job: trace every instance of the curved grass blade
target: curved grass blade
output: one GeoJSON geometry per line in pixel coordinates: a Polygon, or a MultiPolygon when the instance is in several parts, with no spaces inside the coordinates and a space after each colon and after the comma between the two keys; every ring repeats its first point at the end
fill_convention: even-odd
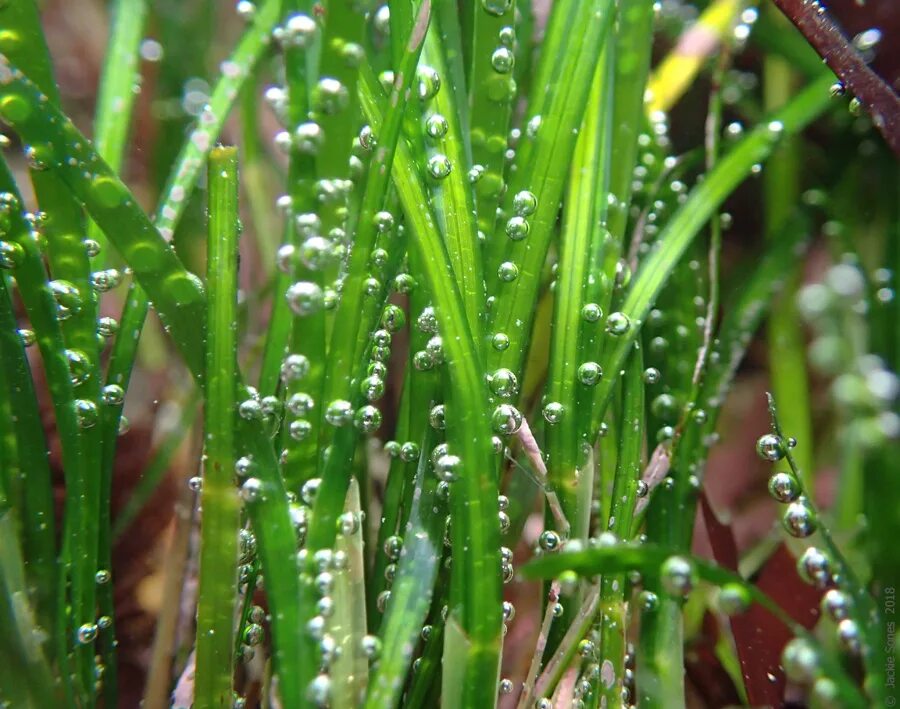
{"type": "Polygon", "coordinates": [[[232,482],[236,458],[235,443],[237,345],[236,318],[237,314],[238,182],[237,148],[217,146],[209,155],[207,271],[207,316],[208,330],[205,355],[206,377],[204,416],[205,460],[202,479],[201,504],[202,508],[196,646],[195,705],[199,707],[219,707],[232,702],[232,688],[234,635],[240,515],[238,494],[232,482]]]}
{"type": "Polygon", "coordinates": [[[429,611],[442,552],[442,517],[434,512],[438,502],[436,497],[437,477],[432,473],[428,453],[436,442],[433,430],[429,430],[422,441],[420,456],[415,478],[413,498],[408,521],[403,536],[404,542],[386,611],[379,630],[379,636],[382,641],[382,658],[372,678],[365,704],[366,709],[377,709],[397,706],[412,659],[413,650],[429,611]]]}
{"type": "Polygon", "coordinates": [[[766,159],[782,136],[798,132],[828,108],[830,79],[828,75],[823,75],[805,89],[783,109],[775,114],[769,122],[759,126],[728,154],[721,159],[713,171],[691,193],[688,199],[669,222],[659,238],[656,250],[649,256],[636,276],[620,310],[629,325],[624,333],[614,337],[604,351],[601,364],[603,371],[608,373],[596,387],[590,430],[598,430],[621,368],[648,312],[673,268],[699,231],[725,198],[750,172],[752,166],[766,159]]]}

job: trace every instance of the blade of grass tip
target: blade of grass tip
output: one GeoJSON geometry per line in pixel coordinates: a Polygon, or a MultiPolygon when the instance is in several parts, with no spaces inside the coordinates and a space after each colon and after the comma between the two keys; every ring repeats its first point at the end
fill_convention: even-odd
{"type": "Polygon", "coordinates": [[[469,100],[471,155],[472,164],[480,166],[483,171],[475,184],[475,194],[477,209],[477,227],[484,235],[493,236],[497,212],[502,192],[507,136],[511,117],[515,86],[509,75],[514,70],[516,37],[513,29],[516,4],[514,0],[510,2],[473,4],[472,50],[468,76],[470,89],[469,100]]]}
{"type": "Polygon", "coordinates": [[[235,467],[235,428],[237,385],[235,374],[237,367],[237,332],[233,326],[237,312],[238,198],[237,148],[217,147],[210,152],[208,185],[207,300],[206,381],[204,415],[205,456],[201,492],[201,527],[196,647],[195,707],[219,707],[232,702],[233,644],[240,516],[239,498],[232,481],[235,467]]]}
{"type": "MultiPolygon", "coordinates": [[[[140,46],[144,36],[147,12],[147,0],[116,0],[111,9],[111,27],[106,50],[94,120],[94,146],[114,172],[120,172],[134,104],[137,94],[133,89],[140,59],[140,46]]],[[[93,223],[88,223],[87,237],[104,246],[105,238],[101,230],[93,223]]],[[[101,249],[94,262],[95,266],[102,268],[109,264],[107,253],[109,249],[101,249]]]]}
{"type": "Polygon", "coordinates": [[[494,297],[490,314],[492,344],[488,357],[488,372],[504,366],[520,376],[534,314],[541,274],[555,226],[566,175],[575,146],[596,65],[612,24],[613,6],[609,0],[585,0],[578,3],[572,25],[567,27],[569,51],[563,52],[559,72],[550,85],[540,87],[540,95],[546,93],[536,134],[518,149],[529,148],[517,158],[503,206],[505,218],[495,231],[485,262],[489,295],[494,297]]]}
{"type": "MultiPolygon", "coordinates": [[[[41,100],[40,94],[22,73],[0,60],[0,116],[27,139],[39,139],[52,147],[65,146],[59,152],[71,157],[64,162],[48,162],[48,168],[60,173],[73,193],[83,202],[94,219],[125,258],[139,283],[152,299],[155,307],[198,384],[203,385],[203,342],[205,317],[205,296],[198,278],[186,271],[172,250],[135,203],[134,197],[93,151],[89,144],[57,109],[41,100]]],[[[248,510],[258,538],[270,604],[273,609],[272,622],[276,645],[273,658],[286,706],[296,706],[301,694],[295,673],[280,669],[299,666],[298,578],[290,570],[295,561],[296,539],[274,451],[266,433],[258,421],[241,419],[238,424],[238,438],[258,467],[248,492],[248,510]]]]}
{"type": "Polygon", "coordinates": [[[347,558],[347,568],[336,575],[334,592],[335,612],[328,624],[328,628],[341,651],[332,668],[333,691],[332,698],[334,706],[359,706],[364,697],[369,678],[368,660],[372,655],[372,645],[366,639],[365,568],[363,554],[363,534],[364,514],[361,515],[360,487],[357,480],[352,478],[348,489],[343,520],[350,533],[341,535],[336,544],[336,550],[345,554],[347,558]]]}
{"type": "Polygon", "coordinates": [[[658,111],[667,112],[681,98],[703,66],[705,59],[717,46],[738,21],[739,16],[745,5],[744,0],[715,0],[703,12],[697,20],[679,38],[676,46],[655,70],[648,84],[650,98],[647,108],[650,113],[658,111]]]}
{"type": "Polygon", "coordinates": [[[371,680],[365,703],[366,709],[390,708],[398,705],[412,659],[414,648],[430,608],[442,552],[442,516],[434,511],[438,503],[436,491],[438,481],[431,468],[428,453],[436,442],[436,432],[430,428],[424,434],[414,484],[415,490],[407,524],[403,534],[404,541],[386,610],[378,634],[381,641],[381,658],[371,680]]]}
{"type": "MultiPolygon", "coordinates": [[[[56,574],[55,513],[53,491],[45,437],[30,365],[17,326],[8,278],[0,276],[0,359],[5,380],[2,397],[9,406],[11,427],[10,433],[14,436],[14,460],[8,461],[3,474],[16,477],[12,482],[21,494],[15,505],[19,527],[30,601],[34,609],[37,623],[51,639],[55,631],[56,574]]],[[[20,248],[0,241],[0,251],[9,254],[20,248]]]]}
{"type": "Polygon", "coordinates": [[[58,688],[43,653],[40,641],[43,631],[33,616],[27,597],[25,569],[25,562],[16,543],[17,536],[12,511],[8,509],[0,509],[0,625],[3,629],[0,647],[4,654],[4,668],[0,672],[0,701],[11,702],[13,706],[34,709],[40,707],[59,706],[59,698],[54,690],[58,688]]]}
{"type": "Polygon", "coordinates": [[[597,431],[625,359],[646,315],[673,268],[701,228],[730,193],[750,172],[753,166],[764,160],[783,136],[797,133],[828,108],[830,75],[824,74],[801,92],[783,109],[753,131],[719,162],[703,182],[694,189],[660,234],[658,247],[647,259],[635,277],[616,318],[624,327],[615,329],[622,334],[610,335],[610,342],[603,353],[601,367],[608,374],[597,384],[592,414],[591,431],[597,431]]]}
{"type": "MultiPolygon", "coordinates": [[[[642,353],[637,342],[627,362],[623,379],[619,446],[611,499],[608,530],[621,540],[627,540],[630,535],[642,468],[642,456],[644,440],[643,423],[645,412],[642,353]]],[[[624,686],[627,620],[625,603],[627,583],[624,575],[603,574],[601,581],[600,619],[601,641],[600,649],[601,665],[611,670],[611,682],[606,679],[599,683],[600,702],[614,705],[622,695],[624,686]]]]}
{"type": "MultiPolygon", "coordinates": [[[[810,511],[820,538],[834,568],[833,574],[841,579],[840,586],[853,597],[853,606],[849,613],[866,638],[866,644],[875,647],[882,642],[881,631],[883,624],[871,621],[880,615],[880,610],[875,608],[872,596],[868,592],[847,560],[824,523],[813,502],[804,483],[804,478],[795,458],[788,438],[784,433],[777,411],[774,396],[767,392],[768,405],[772,428],[779,454],[787,463],[799,497],[810,511]]],[[[873,661],[872,652],[862,652],[862,660],[867,676],[865,687],[875,705],[883,705],[885,697],[884,667],[873,661]]]]}
{"type": "Polygon", "coordinates": [[[458,71],[454,72],[453,49],[445,41],[443,28],[451,23],[453,19],[446,19],[442,23],[434,22],[427,34],[422,55],[422,61],[435,70],[444,85],[430,100],[431,111],[426,118],[426,132],[433,147],[429,152],[428,165],[432,180],[435,211],[442,229],[455,276],[460,285],[470,329],[477,341],[481,341],[482,323],[485,311],[484,298],[484,277],[472,195],[468,180],[469,162],[463,130],[466,106],[457,103],[460,91],[458,71]]]}
{"type": "MultiPolygon", "coordinates": [[[[430,210],[421,206],[428,204],[425,189],[406,144],[400,141],[394,163],[394,184],[404,208],[415,247],[421,259],[426,285],[432,296],[440,332],[454,334],[442,340],[448,369],[451,395],[447,416],[447,440],[453,455],[449,457],[450,475],[457,478],[451,485],[453,572],[457,579],[448,622],[464,634],[466,650],[457,654],[464,667],[444,667],[445,678],[459,672],[466,681],[444,685],[444,698],[451,706],[461,701],[468,705],[495,701],[498,676],[501,617],[499,541],[499,529],[496,511],[497,484],[495,478],[484,473],[495,465],[487,406],[487,398],[478,344],[471,337],[461,296],[453,278],[449,257],[430,210]]],[[[376,98],[379,92],[377,81],[371,73],[363,71],[362,93],[364,109],[373,128],[378,131],[383,110],[376,98]]]]}

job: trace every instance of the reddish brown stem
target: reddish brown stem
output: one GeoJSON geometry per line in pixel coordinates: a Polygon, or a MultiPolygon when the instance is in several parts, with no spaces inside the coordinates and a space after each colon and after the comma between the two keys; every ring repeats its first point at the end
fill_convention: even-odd
{"type": "Polygon", "coordinates": [[[900,156],[900,98],[886,82],[870,69],[820,3],[814,0],[772,0],[799,30],[828,66],[869,113],[875,125],[895,154],[900,156]]]}

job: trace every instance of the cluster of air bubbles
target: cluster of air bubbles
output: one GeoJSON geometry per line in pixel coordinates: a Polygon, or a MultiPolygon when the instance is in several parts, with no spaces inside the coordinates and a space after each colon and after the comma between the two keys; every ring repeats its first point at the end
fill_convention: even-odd
{"type": "Polygon", "coordinates": [[[810,349],[810,358],[816,368],[833,377],[829,392],[838,410],[842,424],[839,434],[847,442],[865,449],[874,449],[900,437],[900,419],[896,407],[900,394],[900,379],[881,358],[865,352],[861,345],[866,335],[849,339],[845,334],[848,327],[864,334],[867,326],[866,317],[870,310],[882,308],[894,300],[893,273],[887,269],[878,269],[867,279],[853,257],[846,257],[829,269],[822,282],[805,286],[798,295],[798,308],[815,333],[810,349]]]}

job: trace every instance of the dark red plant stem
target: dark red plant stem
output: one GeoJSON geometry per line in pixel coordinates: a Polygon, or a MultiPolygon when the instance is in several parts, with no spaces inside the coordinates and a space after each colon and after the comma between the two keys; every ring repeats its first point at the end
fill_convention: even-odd
{"type": "Polygon", "coordinates": [[[828,66],[869,113],[875,125],[895,154],[900,156],[900,98],[887,83],[869,68],[825,10],[824,6],[815,0],[773,0],[776,5],[799,30],[828,66]]]}

